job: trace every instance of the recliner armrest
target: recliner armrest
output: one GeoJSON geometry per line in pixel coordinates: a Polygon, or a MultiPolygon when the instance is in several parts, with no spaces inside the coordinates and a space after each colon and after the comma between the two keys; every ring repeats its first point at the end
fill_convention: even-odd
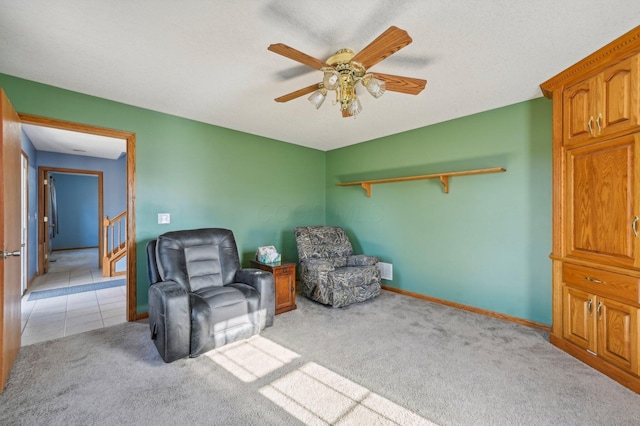
{"type": "Polygon", "coordinates": [[[273,274],[271,272],[265,271],[255,268],[241,268],[236,273],[235,281],[249,285],[257,290],[260,296],[259,310],[265,313],[265,328],[273,325],[275,313],[275,286],[273,274]]]}
{"type": "Polygon", "coordinates": [[[362,255],[353,255],[347,257],[347,266],[372,266],[379,262],[378,258],[374,256],[362,255]]]}
{"type": "Polygon", "coordinates": [[[330,272],[336,270],[332,263],[326,260],[322,259],[307,259],[301,262],[301,263],[308,271],[313,272],[330,272]]]}
{"type": "Polygon", "coordinates": [[[166,363],[189,355],[191,326],[189,295],[185,288],[173,281],[164,281],[151,285],[149,289],[149,322],[154,342],[161,356],[166,363]]]}

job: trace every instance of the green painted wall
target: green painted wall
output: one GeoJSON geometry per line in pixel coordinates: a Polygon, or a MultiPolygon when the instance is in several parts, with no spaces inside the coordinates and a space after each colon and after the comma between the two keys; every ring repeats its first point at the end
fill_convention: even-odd
{"type": "Polygon", "coordinates": [[[147,284],[144,245],[153,237],[170,230],[212,226],[228,227],[234,231],[245,266],[259,245],[275,244],[287,259],[297,259],[293,230],[294,226],[325,223],[343,225],[352,237],[357,251],[375,255],[394,265],[394,279],[385,284],[410,291],[547,324],[551,322],[550,268],[551,232],[551,102],[542,98],[324,153],[318,151],[44,85],[0,74],[0,83],[19,112],[136,132],[136,198],[137,288],[138,312],[147,312],[147,284]],[[450,193],[445,195],[438,180],[373,185],[371,199],[359,187],[335,187],[340,182],[481,168],[506,167],[507,173],[450,178],[450,193]],[[171,225],[157,225],[157,216],[161,211],[172,214],[171,225]]]}
{"type": "Polygon", "coordinates": [[[137,312],[147,312],[147,286],[145,245],[149,240],[166,231],[203,227],[226,227],[234,231],[243,263],[247,265],[259,245],[275,245],[285,258],[297,258],[293,228],[300,223],[325,223],[325,152],[319,151],[205,124],[0,74],[0,86],[4,89],[16,110],[20,112],[132,132],[136,132],[136,186],[137,312]],[[157,225],[157,215],[161,212],[171,213],[171,225],[157,225]]]}
{"type": "Polygon", "coordinates": [[[327,152],[327,223],[344,226],[355,241],[356,249],[393,264],[394,279],[383,283],[397,288],[547,324],[551,324],[551,263],[548,257],[551,248],[551,101],[542,98],[327,152]],[[337,188],[336,183],[362,180],[425,174],[503,166],[508,172],[450,178],[450,193],[445,195],[438,179],[374,185],[370,199],[359,186],[337,188]]]}

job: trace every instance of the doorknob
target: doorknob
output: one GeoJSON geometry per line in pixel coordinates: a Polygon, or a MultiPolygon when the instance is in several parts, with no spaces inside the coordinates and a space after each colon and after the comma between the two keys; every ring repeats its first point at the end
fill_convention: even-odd
{"type": "Polygon", "coordinates": [[[20,256],[20,250],[16,250],[18,251],[13,251],[1,252],[0,250],[0,258],[7,258],[11,256],[20,256]]]}

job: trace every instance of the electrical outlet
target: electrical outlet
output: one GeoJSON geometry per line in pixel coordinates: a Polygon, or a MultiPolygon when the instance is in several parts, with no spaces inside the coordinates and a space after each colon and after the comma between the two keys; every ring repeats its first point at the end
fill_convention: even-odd
{"type": "Polygon", "coordinates": [[[168,213],[159,213],[158,216],[158,224],[170,224],[170,214],[168,213]]]}
{"type": "Polygon", "coordinates": [[[381,278],[387,280],[391,281],[393,278],[393,265],[389,263],[382,262],[378,262],[377,265],[381,272],[381,278]]]}

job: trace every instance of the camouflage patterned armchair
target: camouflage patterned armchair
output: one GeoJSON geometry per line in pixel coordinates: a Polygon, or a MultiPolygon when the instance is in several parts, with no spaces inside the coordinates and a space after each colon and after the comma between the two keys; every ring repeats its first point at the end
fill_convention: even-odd
{"type": "Polygon", "coordinates": [[[380,280],[380,270],[376,265],[378,258],[365,255],[353,255],[352,245],[344,230],[340,227],[332,226],[307,226],[294,228],[300,265],[300,276],[303,294],[310,299],[335,307],[341,307],[370,299],[379,295],[381,287],[380,280]]]}

